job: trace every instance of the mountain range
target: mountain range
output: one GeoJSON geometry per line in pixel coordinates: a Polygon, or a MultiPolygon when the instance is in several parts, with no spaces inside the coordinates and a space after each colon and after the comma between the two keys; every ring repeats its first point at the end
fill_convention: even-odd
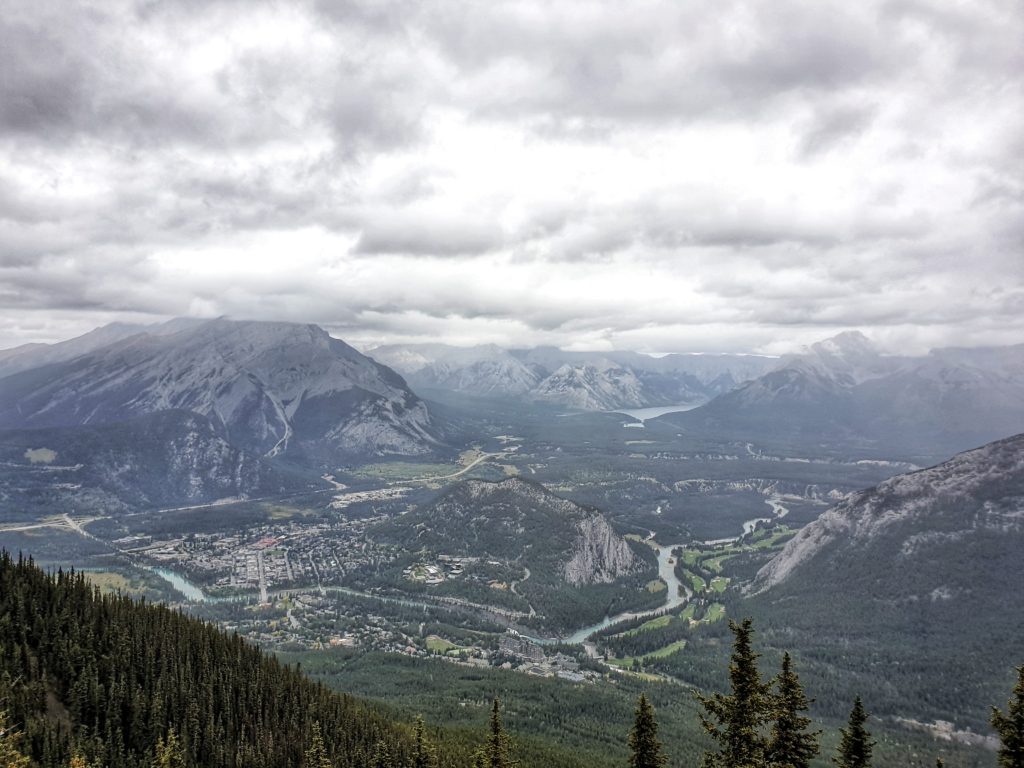
{"type": "Polygon", "coordinates": [[[973,349],[939,349],[920,357],[885,356],[860,332],[846,332],[781,361],[774,369],[693,410],[662,417],[668,422],[693,432],[773,443],[810,450],[839,445],[850,451],[866,450],[937,458],[1024,430],[1024,345],[973,349]]]}
{"type": "MultiPolygon", "coordinates": [[[[44,448],[60,455],[52,467],[79,467],[61,484],[100,490],[126,503],[187,504],[306,488],[328,469],[377,457],[422,455],[447,450],[444,441],[454,427],[432,412],[395,368],[424,393],[441,390],[517,402],[541,402],[589,411],[685,404],[699,407],[659,419],[676,432],[819,452],[831,450],[917,459],[941,457],[1024,429],[1024,346],[936,350],[923,357],[886,356],[859,332],[846,332],[784,359],[744,355],[646,355],[630,352],[574,352],[545,347],[509,351],[492,345],[464,348],[440,344],[378,346],[367,356],[317,326],[288,323],[179,319],[156,325],[113,324],[56,345],[31,344],[0,352],[0,448],[7,470],[51,471],[25,459],[26,452],[44,448]],[[142,487],[143,469],[166,454],[173,441],[174,469],[142,487]]],[[[18,498],[33,497],[34,484],[0,483],[18,498]]]]}
{"type": "Polygon", "coordinates": [[[234,445],[259,456],[272,457],[292,452],[330,459],[337,455],[425,452],[436,439],[426,407],[399,376],[313,325],[230,321],[220,318],[174,331],[134,334],[69,358],[0,378],[0,428],[70,427],[121,422],[159,412],[179,410],[203,415],[234,445]]]}
{"type": "Polygon", "coordinates": [[[673,354],[657,357],[631,352],[577,352],[548,347],[506,350],[494,345],[458,347],[443,344],[380,345],[368,351],[374,358],[396,369],[416,388],[449,390],[473,395],[512,397],[551,403],[584,410],[607,410],[665,405],[699,404],[765,372],[778,362],[775,358],[752,355],[695,355],[673,354]]]}

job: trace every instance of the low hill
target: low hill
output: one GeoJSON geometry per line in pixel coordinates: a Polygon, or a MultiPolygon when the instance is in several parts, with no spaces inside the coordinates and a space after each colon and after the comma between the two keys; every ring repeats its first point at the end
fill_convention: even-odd
{"type": "Polygon", "coordinates": [[[554,494],[538,483],[518,478],[511,478],[498,482],[471,480],[459,483],[425,507],[386,522],[372,531],[374,538],[395,543],[421,557],[451,556],[496,562],[507,573],[516,594],[539,614],[542,625],[550,629],[570,629],[575,622],[599,621],[614,604],[642,592],[645,584],[656,575],[650,549],[621,537],[598,510],[577,504],[554,494]]]}

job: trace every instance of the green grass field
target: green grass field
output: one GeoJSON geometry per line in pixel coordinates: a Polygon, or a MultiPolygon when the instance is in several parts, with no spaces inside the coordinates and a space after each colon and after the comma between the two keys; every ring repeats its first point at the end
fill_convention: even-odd
{"type": "Polygon", "coordinates": [[[672,618],[669,614],[655,618],[648,621],[636,628],[619,634],[618,636],[627,637],[634,636],[643,632],[666,626],[669,624],[672,618]]]}
{"type": "Polygon", "coordinates": [[[436,635],[429,635],[426,639],[426,645],[428,650],[432,652],[443,653],[453,650],[457,650],[460,646],[436,635]]]}
{"type": "Polygon", "coordinates": [[[720,603],[713,603],[708,608],[702,620],[704,623],[714,623],[725,617],[725,606],[720,603]]]}
{"type": "Polygon", "coordinates": [[[705,568],[716,574],[722,573],[722,563],[734,556],[733,554],[725,554],[701,561],[701,565],[705,568]]]}
{"type": "Polygon", "coordinates": [[[689,579],[694,593],[699,594],[705,591],[708,586],[702,577],[687,570],[686,575],[689,579]]]}
{"type": "Polygon", "coordinates": [[[399,462],[385,462],[387,463],[370,464],[359,467],[351,472],[352,476],[385,480],[413,480],[447,476],[457,472],[463,467],[455,464],[438,464],[399,462]]]}
{"type": "Polygon", "coordinates": [[[638,659],[641,664],[649,659],[662,658],[666,657],[683,649],[686,645],[686,640],[679,640],[664,647],[642,656],[636,657],[612,658],[608,659],[608,664],[623,669],[630,669],[638,659]]]}

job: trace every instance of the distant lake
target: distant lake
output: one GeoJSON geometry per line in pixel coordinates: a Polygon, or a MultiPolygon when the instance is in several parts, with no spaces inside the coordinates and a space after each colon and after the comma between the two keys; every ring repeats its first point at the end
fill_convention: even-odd
{"type": "Polygon", "coordinates": [[[700,406],[704,403],[689,403],[683,404],[633,409],[618,409],[609,412],[614,413],[619,413],[628,415],[642,421],[659,417],[668,413],[688,411],[700,406]]]}

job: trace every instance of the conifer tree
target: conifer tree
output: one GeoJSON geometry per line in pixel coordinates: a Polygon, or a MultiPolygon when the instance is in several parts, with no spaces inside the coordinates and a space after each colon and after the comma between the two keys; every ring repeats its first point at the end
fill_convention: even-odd
{"type": "Polygon", "coordinates": [[[384,740],[379,740],[375,747],[373,760],[371,764],[372,768],[395,768],[395,764],[388,746],[384,740]]]}
{"type": "Polygon", "coordinates": [[[21,733],[8,723],[6,712],[0,711],[0,768],[27,768],[30,764],[29,758],[20,752],[21,733]]]}
{"type": "Polygon", "coordinates": [[[629,736],[629,744],[631,751],[629,768],[659,768],[667,763],[667,758],[661,751],[662,744],[657,737],[658,728],[654,715],[654,711],[644,694],[641,694],[637,703],[634,726],[629,736]]]}
{"type": "Polygon", "coordinates": [[[181,745],[174,728],[168,730],[167,737],[158,739],[154,759],[152,763],[153,768],[185,768],[185,761],[181,745]]]}
{"type": "Polygon", "coordinates": [[[510,740],[502,725],[499,699],[495,698],[493,702],[486,744],[474,757],[474,768],[478,765],[482,768],[513,768],[515,764],[510,757],[510,740]]]}
{"type": "Polygon", "coordinates": [[[838,751],[838,756],[832,760],[841,768],[867,768],[871,765],[872,749],[876,743],[870,739],[871,734],[864,727],[869,715],[864,709],[861,699],[858,695],[851,711],[847,728],[840,729],[841,739],[838,751]]]}
{"type": "Polygon", "coordinates": [[[783,768],[807,768],[814,757],[819,753],[818,738],[820,731],[808,732],[812,720],[803,714],[807,711],[810,702],[805,695],[797,675],[793,670],[791,656],[786,652],[783,657],[781,672],[776,679],[778,691],[774,698],[774,721],[767,749],[768,765],[783,768]]]}
{"type": "Polygon", "coordinates": [[[1002,768],[1024,768],[1024,665],[1017,668],[1018,680],[1013,690],[1013,697],[1008,702],[1006,714],[996,707],[992,707],[991,724],[998,734],[1001,742],[998,752],[998,765],[1002,768]]]}
{"type": "Polygon", "coordinates": [[[320,723],[316,720],[312,726],[312,733],[310,745],[304,753],[303,768],[332,768],[332,763],[328,757],[321,730],[320,723]]]}
{"type": "Polygon", "coordinates": [[[769,685],[761,681],[757,665],[758,654],[753,652],[751,641],[753,631],[750,619],[746,619],[740,624],[730,621],[730,628],[734,635],[733,652],[729,668],[732,693],[728,695],[717,693],[709,697],[695,694],[707,713],[701,715],[701,722],[706,732],[719,743],[719,751],[704,755],[704,765],[710,768],[759,768],[764,764],[767,740],[762,730],[770,718],[772,702],[769,685]]]}
{"type": "Polygon", "coordinates": [[[414,735],[413,754],[411,768],[435,768],[437,761],[435,750],[427,738],[424,724],[422,716],[418,715],[415,721],[414,730],[414,735]]]}

